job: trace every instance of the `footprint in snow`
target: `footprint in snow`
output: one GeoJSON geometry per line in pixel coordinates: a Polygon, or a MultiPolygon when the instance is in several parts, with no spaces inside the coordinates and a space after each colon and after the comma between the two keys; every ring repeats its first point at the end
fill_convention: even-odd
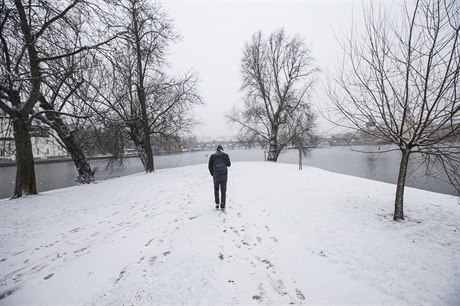
{"type": "Polygon", "coordinates": [[[148,261],[148,264],[151,266],[153,266],[157,258],[157,256],[151,256],[148,261]]]}
{"type": "Polygon", "coordinates": [[[23,275],[24,274],[20,273],[18,274],[14,277],[12,279],[14,282],[15,283],[19,282],[21,279],[23,275]]]}
{"type": "Polygon", "coordinates": [[[326,253],[324,252],[326,251],[320,250],[319,253],[315,252],[316,251],[312,251],[313,254],[317,254],[316,253],[320,255],[318,256],[324,257],[328,257],[326,253]]]}
{"type": "Polygon", "coordinates": [[[0,293],[0,300],[1,300],[11,295],[17,290],[20,288],[16,287],[15,288],[9,289],[0,293]]]}
{"type": "Polygon", "coordinates": [[[258,295],[253,295],[252,299],[258,301],[258,302],[262,302],[263,298],[265,294],[265,290],[262,283],[259,283],[258,287],[259,293],[258,295]]]}
{"type": "Polygon", "coordinates": [[[296,288],[296,294],[297,298],[299,298],[301,300],[305,300],[305,296],[304,295],[301,291],[301,290],[296,288]]]}
{"type": "Polygon", "coordinates": [[[266,268],[267,269],[271,270],[273,273],[275,269],[275,267],[269,260],[265,259],[261,261],[267,265],[266,268]]]}
{"type": "Polygon", "coordinates": [[[137,263],[138,264],[140,264],[145,258],[145,256],[144,256],[142,257],[141,257],[137,263]]]}
{"type": "Polygon", "coordinates": [[[231,226],[230,227],[230,228],[233,232],[239,236],[239,234],[238,230],[231,226]]]}
{"type": "Polygon", "coordinates": [[[147,247],[151,244],[154,239],[153,238],[149,240],[144,246],[147,247]]]}
{"type": "Polygon", "coordinates": [[[124,275],[126,272],[124,268],[120,273],[118,278],[116,279],[115,283],[118,283],[124,275]]]}
{"type": "Polygon", "coordinates": [[[78,227],[69,231],[71,233],[75,233],[79,232],[82,228],[78,227]]]}
{"type": "Polygon", "coordinates": [[[257,301],[261,301],[262,299],[262,297],[258,295],[253,295],[252,299],[257,301]]]}
{"type": "Polygon", "coordinates": [[[243,240],[241,240],[241,243],[244,245],[249,246],[251,245],[247,242],[243,240]]]}
{"type": "Polygon", "coordinates": [[[75,254],[77,254],[82,252],[88,249],[88,247],[84,247],[84,248],[79,249],[73,252],[75,254]]]}
{"type": "MultiPolygon", "coordinates": [[[[287,295],[291,300],[291,301],[295,300],[287,293],[285,289],[284,283],[281,279],[275,280],[270,277],[269,278],[269,283],[274,290],[281,296],[283,296],[287,295]]],[[[291,303],[293,303],[292,301],[291,303]]]]}

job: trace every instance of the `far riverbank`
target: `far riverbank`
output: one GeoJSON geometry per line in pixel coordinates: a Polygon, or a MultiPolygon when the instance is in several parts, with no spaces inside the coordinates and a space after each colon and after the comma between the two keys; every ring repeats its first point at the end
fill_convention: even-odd
{"type": "MultiPolygon", "coordinates": [[[[399,161],[399,151],[380,154],[368,154],[352,151],[347,147],[333,147],[316,148],[311,151],[311,156],[302,160],[304,165],[315,167],[334,172],[395,184],[398,173],[399,161]]],[[[37,184],[39,192],[76,185],[75,179],[76,171],[72,161],[53,160],[51,163],[43,161],[36,163],[37,184]]],[[[90,160],[91,167],[96,170],[96,180],[100,181],[111,178],[143,172],[143,167],[138,157],[129,157],[124,159],[122,164],[116,163],[111,168],[106,166],[109,159],[101,157],[90,160]]],[[[176,154],[155,156],[155,168],[160,169],[181,167],[191,165],[204,164],[203,171],[207,171],[207,162],[212,151],[196,151],[176,154]]],[[[407,179],[407,186],[446,194],[455,195],[455,189],[448,183],[426,176],[423,167],[418,168],[415,164],[410,164],[411,170],[407,179]]],[[[16,168],[14,164],[2,168],[0,172],[0,198],[8,198],[13,192],[16,168]]],[[[233,161],[264,161],[264,150],[260,149],[246,150],[242,149],[226,150],[233,161]]],[[[296,168],[298,163],[298,150],[288,150],[280,155],[279,162],[291,164],[296,168]]],[[[378,152],[379,146],[363,146],[359,149],[378,152]]]]}

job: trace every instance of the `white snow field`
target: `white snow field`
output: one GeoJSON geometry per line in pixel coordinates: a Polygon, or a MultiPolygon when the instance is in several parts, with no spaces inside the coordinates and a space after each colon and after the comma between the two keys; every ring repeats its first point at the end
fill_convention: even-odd
{"type": "Polygon", "coordinates": [[[295,165],[254,162],[236,162],[229,170],[227,213],[214,210],[212,180],[206,165],[160,170],[150,174],[138,174],[91,184],[61,189],[19,199],[1,201],[0,305],[151,305],[174,304],[199,305],[234,304],[342,304],[460,305],[460,198],[406,187],[405,204],[406,221],[392,222],[394,185],[329,172],[309,167],[299,171],[295,165]]]}

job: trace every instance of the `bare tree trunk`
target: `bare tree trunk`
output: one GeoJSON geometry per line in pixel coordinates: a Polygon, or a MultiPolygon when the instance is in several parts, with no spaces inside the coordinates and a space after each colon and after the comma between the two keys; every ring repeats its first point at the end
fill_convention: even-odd
{"type": "Polygon", "coordinates": [[[138,21],[139,13],[135,7],[132,12],[133,16],[132,17],[134,29],[137,66],[138,82],[137,87],[137,91],[139,102],[141,106],[142,118],[142,130],[144,135],[141,148],[138,147],[138,151],[143,153],[141,157],[143,160],[143,162],[146,173],[153,172],[154,170],[153,153],[151,145],[150,136],[150,130],[148,117],[147,112],[146,99],[146,95],[144,86],[145,78],[144,72],[145,72],[142,62],[142,57],[141,42],[139,26],[138,21]]]}
{"type": "Polygon", "coordinates": [[[402,154],[399,171],[396,194],[395,202],[394,219],[395,221],[404,220],[403,206],[404,192],[406,178],[408,166],[409,159],[411,152],[409,149],[402,150],[402,154]]]}
{"type": "Polygon", "coordinates": [[[88,161],[87,160],[85,155],[79,146],[75,141],[73,134],[64,123],[57,121],[51,121],[51,125],[53,129],[57,132],[59,137],[64,144],[67,150],[70,154],[75,165],[78,173],[77,180],[79,183],[88,184],[95,181],[94,174],[88,161]]]}
{"type": "Polygon", "coordinates": [[[302,170],[302,149],[303,148],[299,147],[299,170],[302,170]]]}
{"type": "Polygon", "coordinates": [[[65,125],[54,130],[56,130],[61,140],[62,140],[71,156],[74,163],[78,172],[77,181],[83,184],[87,184],[91,183],[95,181],[94,172],[93,172],[89,163],[87,160],[85,155],[81,149],[76,143],[72,134],[65,125]]]}
{"type": "MultiPolygon", "coordinates": [[[[130,138],[133,142],[136,148],[139,158],[140,158],[146,172],[152,172],[147,170],[148,158],[148,154],[145,149],[145,144],[141,136],[139,138],[138,131],[132,130],[130,132],[130,138]]],[[[152,160],[152,166],[153,164],[153,158],[152,160]]],[[[152,155],[153,157],[153,152],[152,155]]]]}
{"type": "MultiPolygon", "coordinates": [[[[77,180],[79,183],[88,184],[95,181],[94,174],[88,161],[87,160],[85,155],[80,147],[76,142],[73,134],[64,122],[60,116],[61,115],[51,112],[45,113],[46,118],[38,117],[39,119],[43,121],[51,127],[56,131],[59,137],[64,144],[67,150],[70,154],[75,165],[78,173],[77,180]]],[[[40,107],[45,110],[50,111],[54,111],[53,107],[42,97],[40,99],[40,107]]]]}
{"type": "Polygon", "coordinates": [[[272,134],[270,138],[269,145],[269,150],[267,160],[270,161],[277,162],[278,156],[279,156],[278,139],[278,128],[276,127],[272,127],[272,134]]]}
{"type": "MultiPolygon", "coordinates": [[[[143,163],[146,173],[152,172],[154,171],[154,167],[153,152],[151,143],[150,138],[150,130],[148,122],[148,118],[146,109],[145,94],[144,92],[143,96],[144,96],[143,103],[141,103],[143,121],[142,128],[144,136],[143,138],[141,151],[142,151],[144,159],[143,163]]],[[[141,89],[144,91],[143,88],[141,89]]]]}
{"type": "Polygon", "coordinates": [[[140,158],[146,172],[152,172],[147,170],[148,168],[148,155],[146,152],[145,147],[144,149],[144,144],[140,143],[139,142],[136,146],[136,147],[138,154],[139,158],[140,158]]]}
{"type": "Polygon", "coordinates": [[[16,160],[17,166],[15,188],[12,198],[18,198],[24,195],[33,194],[37,194],[33,154],[32,147],[27,118],[18,118],[13,118],[13,125],[14,137],[16,148],[16,160]]]}

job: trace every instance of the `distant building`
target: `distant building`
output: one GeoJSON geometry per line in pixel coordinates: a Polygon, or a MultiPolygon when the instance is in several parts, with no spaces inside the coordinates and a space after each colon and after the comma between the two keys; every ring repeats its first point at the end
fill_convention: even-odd
{"type": "Polygon", "coordinates": [[[320,138],[318,142],[318,147],[330,147],[331,145],[331,141],[328,139],[324,138],[320,138]]]}
{"type": "MultiPolygon", "coordinates": [[[[51,128],[43,126],[34,126],[31,131],[31,139],[34,157],[40,159],[45,159],[57,157],[63,157],[68,156],[66,149],[58,142],[56,134],[51,128]]],[[[10,119],[6,117],[0,117],[0,160],[15,160],[15,143],[14,141],[12,127],[10,123],[10,119]]]]}

